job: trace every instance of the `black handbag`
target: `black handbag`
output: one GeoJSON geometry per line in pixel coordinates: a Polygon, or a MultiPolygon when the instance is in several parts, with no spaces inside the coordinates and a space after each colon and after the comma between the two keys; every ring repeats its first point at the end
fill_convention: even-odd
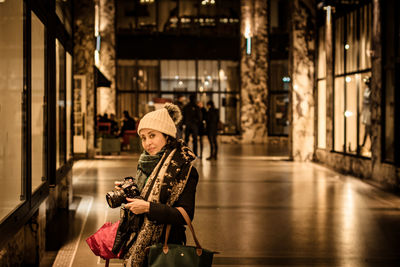
{"type": "Polygon", "coordinates": [[[192,233],[193,239],[195,242],[196,246],[189,246],[174,244],[168,244],[168,239],[171,228],[171,225],[167,225],[166,231],[165,240],[164,244],[158,244],[148,247],[148,267],[211,267],[212,265],[213,255],[217,252],[215,252],[202,248],[196,236],[190,219],[184,208],[178,207],[179,212],[181,213],[185,220],[192,233]]]}

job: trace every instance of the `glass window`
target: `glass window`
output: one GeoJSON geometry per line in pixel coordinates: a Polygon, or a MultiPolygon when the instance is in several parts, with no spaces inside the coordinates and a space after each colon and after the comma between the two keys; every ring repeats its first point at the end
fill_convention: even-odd
{"type": "Polygon", "coordinates": [[[134,8],[136,19],[137,17],[137,28],[146,32],[151,32],[156,30],[156,5],[157,1],[152,2],[148,1],[141,1],[135,3],[135,10],[134,8]]]}
{"type": "MultiPolygon", "coordinates": [[[[223,122],[224,128],[223,130],[225,134],[236,134],[239,130],[239,123],[238,119],[240,118],[239,114],[240,110],[240,106],[239,95],[235,94],[223,94],[225,93],[221,94],[221,102],[219,110],[221,123],[222,122],[223,122]]],[[[219,95],[215,94],[213,95],[217,96],[219,95]]],[[[215,105],[218,102],[214,102],[215,105]]]]}
{"type": "Polygon", "coordinates": [[[270,81],[271,91],[288,91],[290,87],[290,80],[288,68],[288,60],[271,60],[270,71],[270,81]]]}
{"type": "Polygon", "coordinates": [[[65,111],[66,85],[65,81],[66,79],[65,75],[66,65],[65,54],[65,50],[61,43],[56,39],[56,104],[57,102],[56,111],[56,168],[58,168],[64,164],[66,159],[66,124],[65,111]]]}
{"type": "Polygon", "coordinates": [[[371,76],[369,69],[371,66],[370,51],[371,35],[371,4],[361,6],[361,7],[337,19],[335,23],[335,67],[334,112],[334,150],[351,154],[355,154],[370,157],[371,153],[370,125],[371,121],[370,100],[370,89],[367,85],[367,78],[371,76]]]}
{"type": "Polygon", "coordinates": [[[219,90],[219,85],[218,81],[219,81],[218,61],[214,60],[199,60],[198,63],[198,78],[197,76],[199,91],[202,92],[218,92],[219,90]]]}
{"type": "Polygon", "coordinates": [[[196,75],[195,60],[164,60],[160,62],[161,66],[161,91],[186,92],[196,92],[196,75]]]}
{"type": "Polygon", "coordinates": [[[32,103],[31,107],[32,111],[31,113],[32,133],[32,153],[31,157],[32,161],[32,192],[42,183],[42,177],[46,176],[45,167],[44,149],[45,147],[44,132],[45,104],[44,100],[45,92],[45,28],[43,24],[32,11],[32,53],[31,71],[32,75],[32,103]]]}
{"type": "Polygon", "coordinates": [[[162,32],[165,31],[175,30],[177,29],[178,21],[178,1],[172,0],[165,0],[161,1],[157,1],[159,6],[158,25],[158,31],[162,32]]]}
{"type": "Polygon", "coordinates": [[[347,35],[346,37],[346,41],[344,46],[346,53],[346,72],[353,72],[357,70],[357,61],[359,45],[357,37],[358,25],[359,22],[358,19],[356,11],[354,11],[347,15],[346,28],[347,35]]]}
{"type": "Polygon", "coordinates": [[[318,134],[317,143],[318,148],[322,148],[322,149],[326,148],[326,82],[325,80],[321,80],[317,82],[318,92],[318,134]]]}
{"type": "Polygon", "coordinates": [[[335,23],[336,30],[335,31],[335,73],[336,75],[343,74],[344,72],[344,52],[345,48],[344,31],[344,17],[337,19],[335,23]]]}
{"type": "Polygon", "coordinates": [[[317,78],[325,78],[326,76],[326,61],[325,42],[325,27],[320,27],[319,30],[318,49],[318,67],[317,78]]]}
{"type": "Polygon", "coordinates": [[[71,159],[72,157],[72,147],[71,143],[72,133],[71,129],[72,125],[71,126],[72,110],[72,58],[71,54],[67,52],[66,56],[66,140],[66,150],[67,160],[71,159]]]}
{"type": "Polygon", "coordinates": [[[340,77],[335,79],[334,98],[334,150],[340,152],[344,152],[344,107],[345,109],[344,103],[345,105],[344,98],[344,77],[340,77]]]}
{"type": "Polygon", "coordinates": [[[357,153],[357,94],[357,81],[360,80],[355,78],[360,76],[357,73],[356,75],[345,76],[346,87],[345,90],[345,109],[344,114],[345,118],[346,146],[345,151],[353,154],[357,153]]]}
{"type": "Polygon", "coordinates": [[[384,5],[384,23],[385,21],[383,46],[384,56],[384,71],[383,75],[384,79],[384,97],[383,101],[384,105],[382,109],[384,116],[384,126],[383,151],[383,157],[386,161],[393,162],[395,161],[395,104],[396,78],[396,59],[400,53],[400,51],[396,52],[396,45],[394,45],[400,41],[397,33],[396,35],[396,26],[394,22],[396,17],[398,16],[397,11],[395,8],[397,1],[387,1],[384,5]]]}
{"type": "Polygon", "coordinates": [[[239,92],[240,88],[240,83],[239,64],[238,62],[230,61],[221,61],[220,65],[221,65],[219,72],[219,78],[221,86],[221,91],[224,92],[239,92]]]}
{"type": "Polygon", "coordinates": [[[364,6],[361,10],[360,34],[360,65],[359,69],[361,70],[371,68],[371,58],[370,54],[371,50],[371,42],[372,20],[372,4],[371,4],[364,6]]]}
{"type": "Polygon", "coordinates": [[[288,118],[289,104],[289,98],[288,93],[281,93],[271,92],[269,100],[269,121],[268,119],[269,125],[268,130],[270,135],[288,135],[289,131],[289,122],[288,118]]]}
{"type": "Polygon", "coordinates": [[[71,14],[72,6],[72,0],[56,0],[56,13],[61,22],[64,24],[65,28],[70,35],[72,32],[72,18],[71,14]]]}
{"type": "Polygon", "coordinates": [[[0,128],[0,221],[5,217],[20,204],[22,171],[22,126],[24,122],[22,119],[22,107],[23,79],[24,75],[23,70],[24,63],[23,52],[23,1],[18,0],[6,1],[0,4],[0,56],[1,60],[0,69],[0,120],[3,124],[0,128]]]}

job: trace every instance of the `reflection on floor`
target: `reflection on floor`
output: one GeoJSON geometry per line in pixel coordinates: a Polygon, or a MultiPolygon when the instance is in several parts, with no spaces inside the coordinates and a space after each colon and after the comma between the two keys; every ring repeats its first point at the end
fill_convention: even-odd
{"type": "MultiPolygon", "coordinates": [[[[197,236],[205,248],[221,252],[215,258],[213,266],[322,266],[400,266],[400,198],[377,189],[353,177],[341,175],[314,163],[300,163],[283,160],[275,160],[266,153],[267,148],[259,145],[224,145],[220,148],[220,155],[217,161],[198,160],[195,164],[200,176],[197,192],[196,212],[194,222],[197,236]]],[[[121,156],[107,156],[94,160],[80,160],[74,166],[73,186],[75,196],[80,199],[79,205],[76,209],[72,223],[69,227],[69,237],[59,252],[53,266],[104,266],[104,261],[94,256],[86,244],[85,239],[97,230],[105,221],[118,221],[119,209],[109,209],[105,201],[105,193],[113,188],[113,181],[135,173],[138,155],[123,155],[121,156]]],[[[121,261],[113,260],[110,266],[121,266],[121,261]]],[[[188,233],[189,245],[193,243],[188,233]]]]}

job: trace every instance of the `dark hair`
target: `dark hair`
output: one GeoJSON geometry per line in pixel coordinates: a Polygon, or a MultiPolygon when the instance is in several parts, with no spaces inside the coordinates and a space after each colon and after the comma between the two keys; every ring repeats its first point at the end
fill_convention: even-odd
{"type": "Polygon", "coordinates": [[[191,103],[195,103],[196,99],[196,95],[194,94],[190,94],[189,98],[191,103]]]}
{"type": "Polygon", "coordinates": [[[207,103],[207,105],[210,105],[213,109],[215,107],[214,102],[211,100],[210,99],[207,103]]]}
{"type": "Polygon", "coordinates": [[[177,143],[177,139],[171,136],[164,133],[162,133],[166,139],[166,144],[165,146],[167,150],[171,150],[175,148],[177,143]]]}

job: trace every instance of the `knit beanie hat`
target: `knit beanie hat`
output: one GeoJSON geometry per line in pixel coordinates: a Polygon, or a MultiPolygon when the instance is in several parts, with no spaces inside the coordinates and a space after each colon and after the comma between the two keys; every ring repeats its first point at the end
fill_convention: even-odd
{"type": "Polygon", "coordinates": [[[141,129],[153,129],[176,138],[176,134],[177,130],[176,125],[181,121],[182,117],[181,111],[180,111],[179,107],[175,105],[170,103],[166,103],[163,108],[147,113],[140,121],[138,127],[138,134],[140,134],[141,129]]]}

